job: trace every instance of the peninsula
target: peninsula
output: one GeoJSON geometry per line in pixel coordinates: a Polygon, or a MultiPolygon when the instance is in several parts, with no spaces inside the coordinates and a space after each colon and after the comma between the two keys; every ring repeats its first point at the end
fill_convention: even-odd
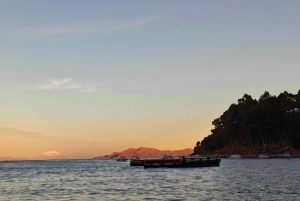
{"type": "Polygon", "coordinates": [[[120,157],[123,156],[126,158],[131,158],[134,156],[138,156],[141,158],[160,158],[166,154],[168,154],[174,156],[185,156],[193,153],[193,149],[189,148],[181,150],[160,150],[152,148],[142,147],[138,148],[130,148],[120,152],[113,152],[113,153],[109,155],[99,156],[94,157],[93,159],[115,159],[120,157]]]}

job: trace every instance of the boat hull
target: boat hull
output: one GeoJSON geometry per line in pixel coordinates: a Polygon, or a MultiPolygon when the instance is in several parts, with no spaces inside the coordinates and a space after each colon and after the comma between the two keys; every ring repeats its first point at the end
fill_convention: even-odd
{"type": "Polygon", "coordinates": [[[205,167],[220,166],[220,161],[222,160],[218,158],[212,159],[208,158],[204,159],[188,160],[187,161],[184,157],[183,159],[165,160],[145,160],[144,164],[144,168],[158,168],[163,167],[176,168],[180,168],[199,167],[205,167]]]}
{"type": "Polygon", "coordinates": [[[167,167],[181,167],[181,165],[182,163],[180,159],[157,159],[153,160],[145,160],[144,163],[144,168],[150,168],[167,167]]]}
{"type": "Polygon", "coordinates": [[[221,159],[217,158],[213,159],[203,159],[191,161],[183,161],[182,163],[182,167],[205,167],[220,166],[220,163],[221,159]]]}
{"type": "Polygon", "coordinates": [[[130,166],[144,166],[144,160],[143,160],[137,159],[139,160],[130,160],[130,166]]]}

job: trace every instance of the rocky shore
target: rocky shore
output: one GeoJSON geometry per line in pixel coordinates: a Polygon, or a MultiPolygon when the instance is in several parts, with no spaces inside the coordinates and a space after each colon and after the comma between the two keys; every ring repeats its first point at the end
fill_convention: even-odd
{"type": "Polygon", "coordinates": [[[207,152],[203,153],[201,149],[199,147],[195,146],[194,151],[194,153],[202,155],[206,155],[217,156],[221,158],[227,158],[233,154],[237,154],[241,155],[242,158],[258,158],[260,154],[265,154],[270,158],[300,158],[300,149],[297,150],[292,148],[291,147],[284,144],[279,144],[271,146],[260,147],[255,149],[250,149],[250,150],[246,147],[241,145],[241,144],[236,143],[235,145],[234,143],[234,147],[227,147],[229,146],[222,148],[222,149],[211,152],[207,152]]]}

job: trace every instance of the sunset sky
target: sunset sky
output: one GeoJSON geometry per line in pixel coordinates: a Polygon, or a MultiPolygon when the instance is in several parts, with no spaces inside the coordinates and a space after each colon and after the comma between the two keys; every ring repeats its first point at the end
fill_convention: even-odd
{"type": "Polygon", "coordinates": [[[76,0],[10,0],[0,2],[0,158],[5,156],[33,158],[45,151],[57,151],[69,158],[89,158],[130,148],[147,147],[176,150],[186,148],[193,148],[195,144],[209,134],[212,127],[211,122],[246,93],[257,99],[267,89],[273,96],[285,91],[296,94],[300,88],[300,1],[269,0],[229,1],[135,0],[120,1],[76,0]]]}

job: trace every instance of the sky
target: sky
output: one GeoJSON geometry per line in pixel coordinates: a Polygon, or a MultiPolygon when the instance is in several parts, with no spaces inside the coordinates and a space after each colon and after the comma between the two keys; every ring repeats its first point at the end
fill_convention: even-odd
{"type": "Polygon", "coordinates": [[[45,151],[57,151],[69,158],[90,158],[130,148],[149,147],[165,150],[175,150],[194,147],[196,142],[211,134],[212,121],[218,117],[246,93],[257,99],[267,90],[273,95],[278,95],[285,90],[295,94],[300,88],[300,0],[245,0],[220,1],[212,0],[201,1],[187,0],[149,0],[105,1],[91,0],[87,1],[75,0],[11,0],[0,2],[0,158],[5,156],[33,158],[45,151]]]}

